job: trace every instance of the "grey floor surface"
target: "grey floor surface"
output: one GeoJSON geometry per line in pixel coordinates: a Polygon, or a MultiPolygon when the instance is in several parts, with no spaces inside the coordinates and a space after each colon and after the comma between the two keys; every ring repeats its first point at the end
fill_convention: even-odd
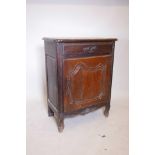
{"type": "Polygon", "coordinates": [[[63,132],[61,133],[58,132],[57,127],[55,121],[52,117],[48,117],[47,113],[46,104],[39,101],[27,101],[27,155],[128,155],[128,142],[129,144],[128,135],[129,122],[128,117],[128,98],[119,98],[115,99],[112,99],[111,104],[111,108],[109,117],[105,118],[103,114],[103,108],[85,115],[83,116],[79,115],[75,117],[71,118],[65,118],[65,127],[63,132]]]}

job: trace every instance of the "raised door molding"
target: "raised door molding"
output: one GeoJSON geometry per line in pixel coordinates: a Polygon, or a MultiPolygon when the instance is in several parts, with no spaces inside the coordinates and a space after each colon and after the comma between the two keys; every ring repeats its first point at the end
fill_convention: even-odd
{"type": "Polygon", "coordinates": [[[66,92],[69,98],[70,104],[79,104],[83,102],[87,103],[88,102],[93,101],[100,100],[104,97],[105,93],[104,86],[106,70],[106,64],[99,63],[98,65],[94,67],[90,67],[85,63],[81,62],[81,63],[76,64],[74,68],[70,71],[67,77],[67,81],[66,85],[67,89],[67,92],[66,92]],[[90,91],[89,92],[89,93],[86,92],[90,91]],[[93,93],[90,93],[91,92],[93,93]]]}

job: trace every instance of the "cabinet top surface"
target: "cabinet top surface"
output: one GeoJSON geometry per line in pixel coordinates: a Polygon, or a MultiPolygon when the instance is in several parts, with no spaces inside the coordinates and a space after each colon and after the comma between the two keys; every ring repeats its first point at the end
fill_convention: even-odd
{"type": "Polygon", "coordinates": [[[117,41],[117,38],[50,38],[44,37],[43,40],[46,41],[54,42],[58,43],[61,42],[59,43],[63,42],[61,43],[66,43],[81,42],[95,42],[110,41],[117,41]]]}

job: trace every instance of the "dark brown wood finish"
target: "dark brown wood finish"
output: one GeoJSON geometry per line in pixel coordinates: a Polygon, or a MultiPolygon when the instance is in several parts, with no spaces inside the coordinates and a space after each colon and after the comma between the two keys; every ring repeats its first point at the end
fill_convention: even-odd
{"type": "Polygon", "coordinates": [[[48,112],[49,116],[54,116],[58,125],[58,129],[60,132],[63,131],[64,125],[64,118],[70,116],[77,114],[85,114],[91,111],[99,108],[105,106],[104,116],[108,116],[110,108],[111,91],[112,79],[112,75],[114,55],[114,48],[116,39],[59,39],[43,38],[45,45],[46,68],[47,88],[48,108],[48,112]]]}
{"type": "Polygon", "coordinates": [[[110,86],[109,88],[110,83],[109,78],[110,80],[110,72],[112,60],[112,56],[106,55],[104,56],[100,56],[84,58],[65,59],[64,62],[64,107],[64,112],[69,112],[74,111],[88,107],[94,104],[97,104],[101,102],[107,102],[108,100],[109,92],[110,86]]]}
{"type": "Polygon", "coordinates": [[[94,42],[90,43],[89,41],[89,43],[85,42],[86,43],[64,43],[63,46],[64,50],[63,48],[63,55],[65,58],[74,57],[82,57],[80,56],[84,57],[101,55],[106,54],[111,54],[112,52],[112,46],[113,42],[94,42]]]}

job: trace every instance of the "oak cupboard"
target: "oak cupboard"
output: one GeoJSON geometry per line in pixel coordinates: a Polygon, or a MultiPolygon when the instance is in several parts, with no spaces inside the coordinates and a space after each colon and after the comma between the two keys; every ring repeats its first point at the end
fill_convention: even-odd
{"type": "Polygon", "coordinates": [[[46,66],[47,89],[48,115],[55,117],[58,127],[59,132],[63,131],[64,125],[64,118],[72,115],[79,114],[85,114],[94,110],[101,107],[105,106],[104,115],[108,117],[110,106],[111,93],[112,77],[113,69],[114,53],[115,41],[118,40],[114,38],[102,39],[63,39],[47,38],[43,38],[44,41],[46,66]]]}

